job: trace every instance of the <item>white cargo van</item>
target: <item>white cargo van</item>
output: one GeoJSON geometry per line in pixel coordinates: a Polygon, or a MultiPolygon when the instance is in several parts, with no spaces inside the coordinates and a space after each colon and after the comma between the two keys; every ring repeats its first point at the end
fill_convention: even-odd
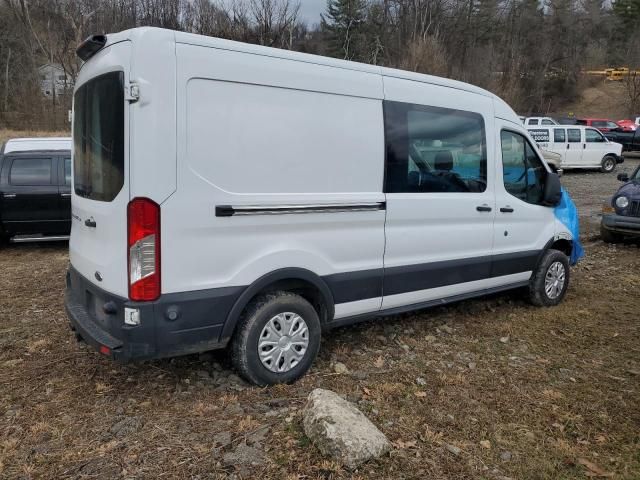
{"type": "Polygon", "coordinates": [[[528,127],[529,133],[541,149],[562,155],[561,164],[563,170],[572,169],[599,169],[603,172],[608,173],[614,171],[617,164],[622,163],[625,159],[621,156],[622,145],[608,140],[600,131],[595,128],[582,126],[560,126],[546,127],[541,126],[537,127],[528,127]]]}
{"type": "Polygon", "coordinates": [[[359,320],[432,306],[522,286],[536,305],[555,305],[564,297],[569,281],[568,257],[574,245],[571,233],[553,214],[561,195],[558,177],[551,173],[515,113],[500,98],[474,86],[441,78],[160,29],[142,28],[88,39],[77,51],[85,61],[75,85],[73,132],[74,145],[73,218],[66,303],[75,333],[105,355],[123,361],[179,355],[229,346],[238,371],[250,381],[262,385],[296,380],[308,370],[319,348],[322,331],[359,320]]]}

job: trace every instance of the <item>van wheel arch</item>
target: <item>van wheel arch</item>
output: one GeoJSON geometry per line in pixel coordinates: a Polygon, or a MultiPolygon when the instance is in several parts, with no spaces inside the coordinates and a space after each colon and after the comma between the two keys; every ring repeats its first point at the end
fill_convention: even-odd
{"type": "Polygon", "coordinates": [[[233,335],[243,312],[253,299],[261,295],[277,291],[287,291],[299,295],[310,303],[318,314],[321,324],[325,324],[333,318],[335,310],[333,296],[329,288],[321,277],[311,271],[300,268],[285,268],[267,274],[257,280],[243,291],[232,307],[225,322],[221,336],[221,341],[226,344],[233,335]]]}
{"type": "Polygon", "coordinates": [[[547,247],[546,246],[545,251],[549,249],[559,250],[559,251],[563,252],[566,256],[570,258],[573,250],[573,241],[566,239],[559,239],[555,240],[551,240],[547,247]]]}

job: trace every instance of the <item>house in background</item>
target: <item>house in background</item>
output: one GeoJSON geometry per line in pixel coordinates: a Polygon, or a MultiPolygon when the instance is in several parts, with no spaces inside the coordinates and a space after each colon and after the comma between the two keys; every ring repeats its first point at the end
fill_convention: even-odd
{"type": "Polygon", "coordinates": [[[60,64],[44,64],[38,68],[38,72],[42,94],[52,99],[54,96],[60,96],[72,89],[74,84],[72,76],[67,74],[60,64]]]}

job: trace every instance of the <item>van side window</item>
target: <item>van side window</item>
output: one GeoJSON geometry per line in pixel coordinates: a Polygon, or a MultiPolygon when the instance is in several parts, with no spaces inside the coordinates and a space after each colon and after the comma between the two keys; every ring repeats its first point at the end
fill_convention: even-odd
{"type": "Polygon", "coordinates": [[[567,135],[569,144],[570,143],[580,143],[581,141],[581,133],[579,129],[567,129],[567,135]]]}
{"type": "Polygon", "coordinates": [[[483,117],[479,114],[465,111],[395,102],[384,101],[386,149],[386,180],[385,191],[390,193],[407,192],[429,193],[436,192],[459,192],[476,193],[485,191],[487,186],[487,168],[486,135],[483,117]]]}
{"type": "Polygon", "coordinates": [[[587,129],[586,128],[585,133],[586,142],[591,143],[604,143],[605,139],[601,133],[595,130],[587,129]]]}
{"type": "Polygon", "coordinates": [[[554,125],[554,122],[548,119],[543,119],[541,123],[543,125],[554,125]]]}
{"type": "Polygon", "coordinates": [[[535,204],[541,204],[543,199],[545,181],[547,172],[542,162],[524,136],[510,131],[501,131],[501,139],[504,186],[508,193],[528,203],[535,204]]]}
{"type": "Polygon", "coordinates": [[[537,119],[529,119],[528,121],[528,125],[537,125],[539,124],[539,120],[537,119]]]}
{"type": "Polygon", "coordinates": [[[566,141],[565,129],[554,129],[554,142],[559,143],[565,143],[566,141]]]}
{"type": "Polygon", "coordinates": [[[51,184],[52,163],[50,158],[16,158],[12,163],[9,176],[9,183],[12,185],[26,185],[30,186],[47,185],[51,184]]]}

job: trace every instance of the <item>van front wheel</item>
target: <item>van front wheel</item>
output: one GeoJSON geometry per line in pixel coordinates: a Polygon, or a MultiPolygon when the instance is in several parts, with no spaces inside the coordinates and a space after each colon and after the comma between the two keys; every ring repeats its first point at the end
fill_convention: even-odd
{"type": "Polygon", "coordinates": [[[280,291],[259,296],[248,305],[242,316],[232,342],[232,361],[237,370],[247,381],[260,386],[282,383],[292,383],[304,375],[311,366],[320,348],[321,326],[317,312],[310,303],[298,295],[288,292],[280,291]]]}
{"type": "Polygon", "coordinates": [[[609,173],[614,171],[616,166],[617,162],[616,158],[610,155],[606,155],[602,160],[601,165],[601,171],[604,173],[609,173]]]}
{"type": "Polygon", "coordinates": [[[543,255],[534,271],[529,283],[529,298],[532,304],[539,306],[554,306],[559,304],[565,296],[568,287],[570,274],[568,257],[562,252],[554,249],[549,249],[543,255]]]}

